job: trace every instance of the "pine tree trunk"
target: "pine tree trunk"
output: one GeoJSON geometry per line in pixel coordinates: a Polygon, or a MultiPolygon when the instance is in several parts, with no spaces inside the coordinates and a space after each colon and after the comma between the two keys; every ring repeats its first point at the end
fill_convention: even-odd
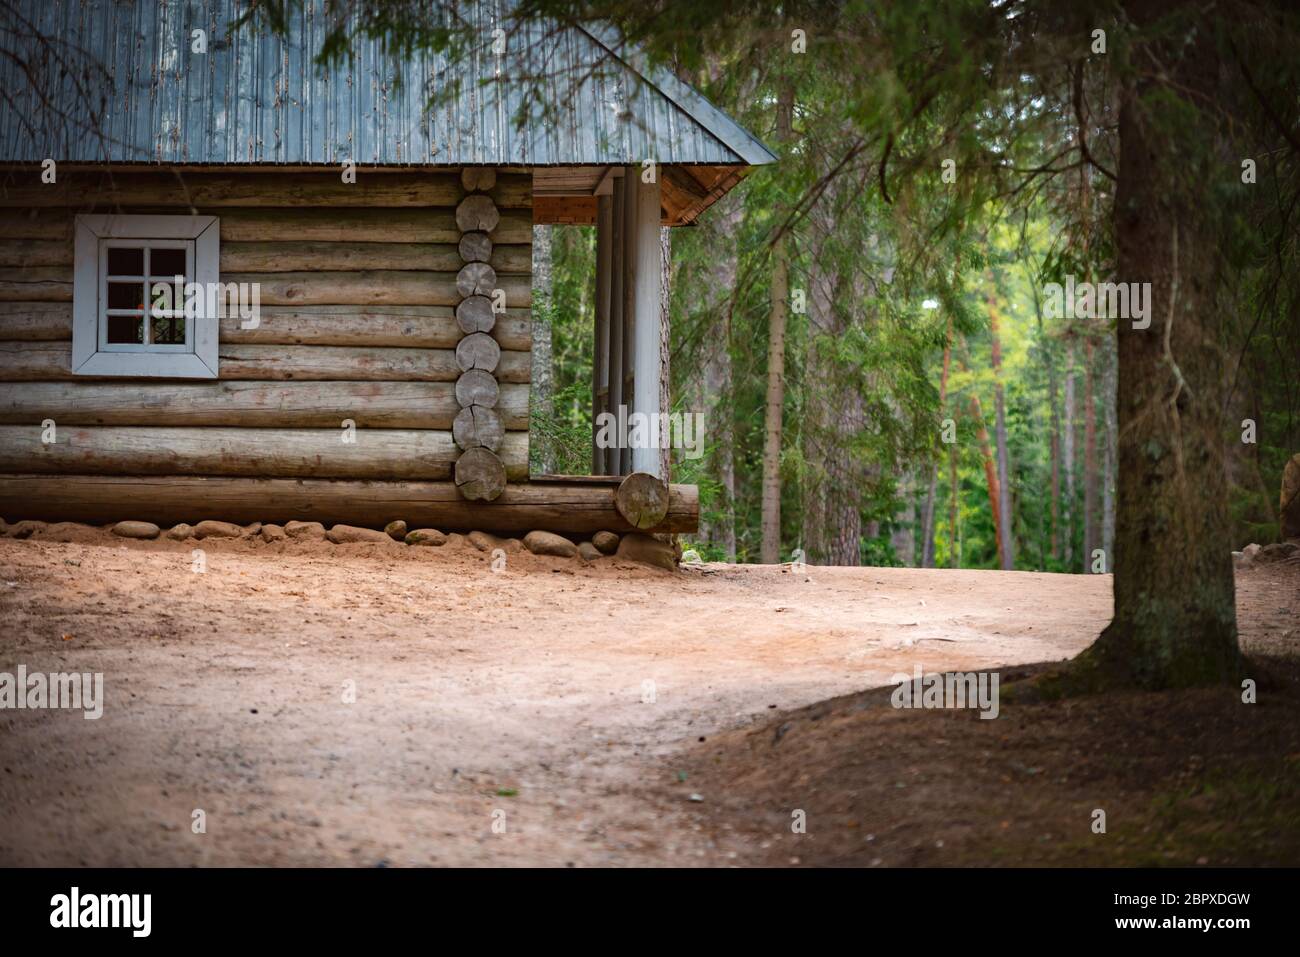
{"type": "Polygon", "coordinates": [[[708,317],[718,325],[717,337],[706,337],[706,357],[703,361],[703,384],[704,400],[701,405],[707,417],[712,470],[720,488],[720,499],[710,516],[702,516],[702,533],[706,541],[723,549],[727,561],[736,561],[735,517],[734,410],[733,405],[731,336],[733,299],[738,269],[737,236],[742,210],[737,196],[729,194],[717,203],[705,227],[715,239],[716,258],[710,276],[711,293],[708,317]]]}
{"type": "Polygon", "coordinates": [[[930,468],[930,476],[926,498],[922,511],[922,554],[921,567],[930,568],[934,567],[935,557],[935,521],[939,466],[936,462],[930,468]]]}
{"type": "Polygon", "coordinates": [[[1113,572],[1115,520],[1115,490],[1117,457],[1116,388],[1114,343],[1108,339],[1103,349],[1103,411],[1105,427],[1103,438],[1104,447],[1102,475],[1102,498],[1101,515],[1102,525],[1101,544],[1106,556],[1106,569],[1113,572]]]}
{"type": "Polygon", "coordinates": [[[1074,522],[1076,495],[1075,490],[1075,441],[1075,377],[1074,370],[1075,344],[1072,336],[1068,341],[1065,373],[1063,411],[1061,426],[1063,438],[1062,465],[1064,476],[1065,491],[1062,510],[1062,560],[1065,571],[1070,572],[1075,571],[1074,558],[1074,522]]]}
{"type": "MultiPolygon", "coordinates": [[[[938,464],[932,465],[928,492],[923,514],[922,544],[923,550],[922,567],[931,568],[935,566],[935,502],[937,490],[938,464]]],[[[940,384],[939,410],[942,415],[946,410],[946,398],[951,359],[952,322],[948,320],[940,384]]]]}
{"type": "MultiPolygon", "coordinates": [[[[1202,177],[1188,174],[1188,160],[1165,131],[1174,124],[1210,152],[1214,169],[1235,165],[1237,159],[1216,148],[1220,127],[1199,112],[1202,100],[1213,101],[1220,63],[1211,35],[1179,35],[1151,42],[1157,48],[1144,56],[1162,68],[1128,80],[1121,91],[1119,122],[1120,158],[1115,206],[1118,279],[1151,283],[1150,327],[1138,330],[1122,318],[1117,325],[1118,375],[1118,471],[1113,620],[1095,643],[1076,660],[1073,675],[1091,687],[1126,685],[1161,688],[1236,681],[1240,676],[1222,414],[1227,393],[1226,362],[1220,347],[1229,310],[1215,295],[1223,280],[1218,237],[1204,203],[1202,177]]],[[[1134,2],[1128,14],[1140,29],[1167,9],[1163,3],[1134,2]]]]}
{"type": "MultiPolygon", "coordinates": [[[[771,280],[766,397],[765,402],[761,505],[761,561],[767,565],[780,561],[781,522],[780,467],[783,427],[785,334],[788,303],[789,260],[786,236],[777,241],[773,253],[773,272],[771,280]]],[[[791,138],[794,100],[794,84],[787,79],[782,82],[777,107],[777,139],[784,144],[791,138]]]]}
{"type": "Polygon", "coordinates": [[[977,425],[977,439],[984,466],[991,513],[996,537],[997,555],[999,567],[1006,568],[1004,545],[1002,537],[1001,504],[1001,495],[994,455],[990,445],[989,436],[982,414],[980,401],[977,395],[972,394],[970,400],[971,414],[977,425]]]}
{"type": "Polygon", "coordinates": [[[998,309],[991,295],[988,300],[995,401],[995,428],[999,493],[998,526],[1000,546],[1000,567],[1004,570],[1012,570],[1015,565],[1015,556],[1011,494],[1011,486],[1009,478],[1009,456],[1005,409],[1005,400],[1001,368],[1001,346],[998,309]]]}
{"type": "Polygon", "coordinates": [[[1050,554],[1053,560],[1060,560],[1060,477],[1061,433],[1060,412],[1058,404],[1058,374],[1053,350],[1044,330],[1041,304],[1036,291],[1034,297],[1038,335],[1048,379],[1050,426],[1049,448],[1050,466],[1050,554]]]}
{"type": "Polygon", "coordinates": [[[891,545],[897,558],[904,567],[913,567],[915,563],[915,504],[912,487],[913,479],[907,475],[900,484],[900,488],[903,505],[895,516],[894,527],[891,537],[891,545]]]}
{"type": "Polygon", "coordinates": [[[1094,561],[1095,550],[1099,548],[1099,533],[1098,490],[1099,481],[1097,455],[1096,412],[1094,383],[1095,379],[1095,351],[1093,337],[1089,334],[1085,339],[1085,359],[1083,375],[1085,387],[1084,402],[1084,430],[1085,434],[1083,471],[1084,487],[1084,544],[1083,555],[1085,567],[1091,569],[1094,561]]]}
{"type": "Polygon", "coordinates": [[[961,564],[961,554],[958,546],[959,536],[959,480],[957,443],[949,444],[949,481],[950,485],[949,506],[949,563],[951,568],[959,568],[961,564]]]}

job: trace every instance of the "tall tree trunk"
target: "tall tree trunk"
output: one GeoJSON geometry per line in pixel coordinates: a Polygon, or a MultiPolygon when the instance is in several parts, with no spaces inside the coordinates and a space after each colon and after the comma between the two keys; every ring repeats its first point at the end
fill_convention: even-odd
{"type": "MultiPolygon", "coordinates": [[[[780,464],[783,427],[785,335],[789,293],[789,257],[787,237],[782,236],[773,248],[773,271],[770,289],[770,301],[761,504],[761,561],[767,565],[780,561],[781,526],[780,464]]],[[[792,133],[794,94],[793,82],[786,77],[781,82],[777,105],[776,128],[778,141],[784,145],[790,140],[792,133]]]]}
{"type": "Polygon", "coordinates": [[[915,563],[915,506],[912,476],[905,476],[900,484],[903,502],[902,506],[895,516],[893,530],[891,534],[891,545],[897,558],[904,567],[913,567],[915,563]]]}
{"type": "MultiPolygon", "coordinates": [[[[999,502],[998,517],[999,521],[1000,561],[1002,570],[1012,570],[1015,566],[1013,523],[1008,442],[1005,411],[1005,399],[1002,378],[1002,361],[999,322],[999,314],[994,297],[991,293],[987,301],[990,319],[991,349],[994,378],[995,412],[995,427],[999,492],[999,502]]],[[[989,278],[992,282],[991,272],[989,278]]]]}
{"type": "MultiPolygon", "coordinates": [[[[1156,49],[1134,53],[1162,67],[1128,78],[1121,89],[1119,120],[1120,161],[1114,211],[1118,278],[1128,282],[1150,282],[1150,327],[1136,330],[1123,318],[1117,324],[1118,374],[1118,474],[1113,619],[1096,642],[1075,661],[1074,676],[1093,688],[1129,684],[1156,688],[1236,681],[1240,676],[1222,414],[1227,393],[1227,362],[1220,347],[1230,310],[1217,294],[1224,279],[1219,237],[1203,196],[1205,176],[1238,162],[1219,146],[1223,128],[1201,112],[1203,101],[1213,102],[1222,67],[1212,34],[1160,31],[1159,38],[1146,40],[1156,49]],[[1188,169],[1192,158],[1177,143],[1184,137],[1205,149],[1204,170],[1188,169]]],[[[1133,0],[1127,14],[1139,30],[1147,29],[1170,8],[1164,0],[1133,0]]]]}
{"type": "MultiPolygon", "coordinates": [[[[860,565],[860,542],[863,532],[858,501],[859,487],[864,483],[879,480],[879,467],[872,467],[864,477],[847,448],[863,423],[862,397],[852,385],[844,382],[834,354],[834,345],[845,328],[840,305],[852,297],[845,295],[843,276],[827,268],[830,257],[822,255],[834,227],[834,216],[822,207],[814,211],[813,224],[816,234],[810,255],[808,313],[810,339],[806,380],[810,383],[803,402],[807,411],[804,428],[805,458],[808,466],[804,489],[804,528],[807,557],[812,564],[860,565]]],[[[880,534],[877,522],[868,537],[880,534]]],[[[827,196],[825,202],[834,202],[834,196],[827,196]]]]}
{"type": "Polygon", "coordinates": [[[935,557],[935,520],[939,467],[937,462],[930,466],[930,476],[926,498],[922,511],[922,554],[921,567],[930,568],[934,567],[935,557]]]}
{"type": "MultiPolygon", "coordinates": [[[[949,563],[951,568],[959,568],[961,564],[961,556],[959,546],[959,478],[957,442],[949,444],[949,483],[950,487],[949,500],[949,563]]],[[[956,419],[956,409],[952,418],[956,419]]]]}
{"type": "Polygon", "coordinates": [[[1114,497],[1117,452],[1116,447],[1117,438],[1115,393],[1116,389],[1114,343],[1108,340],[1102,349],[1103,361],[1103,411],[1105,427],[1103,438],[1104,447],[1102,477],[1102,527],[1101,544],[1106,556],[1107,571],[1113,570],[1115,519],[1114,497]]]}
{"type": "Polygon", "coordinates": [[[1086,568],[1092,566],[1095,551],[1099,546],[1100,517],[1098,510],[1098,496],[1099,476],[1097,455],[1096,415],[1095,392],[1095,349],[1093,337],[1090,333],[1085,337],[1085,359],[1083,377],[1085,386],[1084,403],[1084,430],[1085,434],[1083,471],[1084,489],[1084,543],[1083,556],[1086,568]]]}
{"type": "MultiPolygon", "coordinates": [[[[935,504],[939,464],[935,463],[931,468],[929,487],[923,515],[922,546],[923,550],[922,567],[931,568],[935,566],[935,504]]],[[[940,383],[939,409],[941,416],[946,410],[946,398],[951,359],[952,321],[948,319],[940,383]]]]}
{"type": "Polygon", "coordinates": [[[716,255],[709,280],[712,294],[709,301],[708,318],[719,325],[719,335],[705,337],[706,356],[703,361],[703,382],[704,400],[701,406],[708,418],[713,472],[720,486],[720,500],[710,516],[702,516],[704,540],[723,549],[727,561],[736,561],[735,514],[734,418],[731,358],[733,305],[738,266],[737,235],[743,211],[738,197],[733,192],[718,202],[705,227],[710,230],[716,255]]]}
{"type": "MultiPolygon", "coordinates": [[[[548,423],[554,422],[554,400],[551,310],[553,289],[552,268],[552,226],[538,225],[533,227],[532,261],[533,265],[532,284],[531,363],[531,391],[532,413],[548,423]]],[[[541,474],[554,474],[557,470],[555,451],[549,440],[543,439],[536,443],[538,450],[535,466],[541,474]]]]}
{"type": "Polygon", "coordinates": [[[997,470],[987,428],[982,415],[981,406],[978,396],[973,393],[970,398],[970,408],[972,416],[977,425],[977,439],[984,466],[989,500],[995,533],[999,567],[1006,568],[1004,545],[1002,537],[1001,506],[1001,495],[997,470]]]}
{"type": "Polygon", "coordinates": [[[1058,391],[1054,367],[1049,357],[1049,394],[1051,427],[1050,450],[1051,465],[1050,516],[1051,529],[1050,534],[1050,552],[1053,558],[1059,561],[1061,556],[1060,541],[1061,432],[1060,413],[1058,405],[1058,391]]]}
{"type": "Polygon", "coordinates": [[[1030,284],[1033,294],[1039,343],[1047,373],[1050,422],[1049,452],[1050,462],[1050,555],[1055,560],[1060,560],[1060,537],[1059,532],[1060,510],[1060,472],[1061,432],[1060,413],[1058,405],[1058,376],[1053,348],[1044,327],[1041,301],[1037,289],[1037,284],[1031,276],[1030,284]]]}
{"type": "Polygon", "coordinates": [[[1061,427],[1063,436],[1062,467],[1064,474],[1065,493],[1062,511],[1062,561],[1066,572],[1075,571],[1074,558],[1074,523],[1076,496],[1075,489],[1075,377],[1074,364],[1076,345],[1071,335],[1067,340],[1067,350],[1064,389],[1063,411],[1061,427]]]}

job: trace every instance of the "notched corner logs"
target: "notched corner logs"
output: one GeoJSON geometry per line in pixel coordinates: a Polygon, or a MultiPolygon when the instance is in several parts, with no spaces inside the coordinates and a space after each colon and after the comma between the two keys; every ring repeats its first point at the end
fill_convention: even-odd
{"type": "Polygon", "coordinates": [[[457,291],[462,298],[455,312],[463,337],[456,346],[456,360],[462,373],[456,384],[456,396],[461,409],[453,422],[453,438],[461,453],[454,466],[454,481],[461,496],[470,501],[493,501],[506,489],[506,467],[496,453],[506,436],[501,418],[494,410],[500,391],[494,374],[500,361],[501,347],[490,334],[496,320],[491,297],[497,285],[497,274],[489,263],[492,247],[489,233],[499,224],[500,214],[487,192],[496,184],[495,170],[483,167],[466,167],[462,172],[462,184],[468,194],[456,208],[456,223],[462,234],[458,247],[465,264],[457,275],[457,291]]]}
{"type": "Polygon", "coordinates": [[[634,472],[623,480],[615,493],[615,506],[620,515],[635,528],[645,530],[653,528],[663,522],[668,512],[669,504],[669,487],[664,481],[646,472],[634,472]]]}

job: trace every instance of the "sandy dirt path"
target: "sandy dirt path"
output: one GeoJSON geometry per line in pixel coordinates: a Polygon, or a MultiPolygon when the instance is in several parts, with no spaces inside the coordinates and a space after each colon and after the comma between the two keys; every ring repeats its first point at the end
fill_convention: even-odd
{"type": "Polygon", "coordinates": [[[1108,577],[960,571],[813,568],[806,576],[776,567],[703,566],[673,574],[605,559],[593,565],[514,553],[500,574],[468,544],[435,548],[205,542],[207,572],[191,572],[191,543],[125,543],[105,535],[93,542],[0,541],[0,670],[103,672],[105,712],[96,722],[70,711],[0,711],[0,865],[626,865],[747,863],[746,844],[704,834],[686,807],[664,802],[663,784],[674,779],[673,756],[707,736],[826,698],[887,683],[893,673],[1058,660],[1084,647],[1109,618],[1108,577]],[[206,814],[206,834],[191,833],[195,809],[206,814]]]}

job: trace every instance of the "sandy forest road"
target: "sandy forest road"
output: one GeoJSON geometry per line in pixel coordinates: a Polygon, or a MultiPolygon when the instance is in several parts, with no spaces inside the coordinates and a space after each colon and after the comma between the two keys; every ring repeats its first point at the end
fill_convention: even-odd
{"type": "Polygon", "coordinates": [[[677,782],[671,757],[704,736],[823,699],[886,683],[893,673],[1063,659],[1088,643],[1110,615],[1109,580],[1102,577],[885,569],[811,569],[807,578],[775,568],[711,566],[672,574],[604,559],[596,566],[515,553],[499,575],[468,545],[431,548],[206,542],[208,571],[191,573],[190,543],[125,543],[106,535],[92,542],[0,541],[0,670],[104,672],[105,716],[89,722],[76,712],[0,711],[0,865],[430,864],[477,865],[744,864],[751,850],[743,840],[708,837],[689,822],[691,781],[677,782]],[[207,813],[207,834],[190,833],[194,808],[207,813]],[[493,810],[505,810],[506,833],[492,833],[493,810]],[[355,682],[356,702],[343,702],[346,682],[355,682]]]}

